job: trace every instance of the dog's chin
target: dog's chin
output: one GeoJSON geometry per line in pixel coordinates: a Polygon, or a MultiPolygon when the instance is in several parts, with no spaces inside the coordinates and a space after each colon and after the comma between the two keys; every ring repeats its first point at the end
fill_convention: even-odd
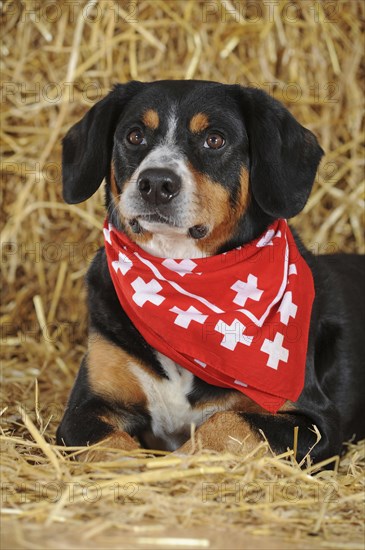
{"type": "Polygon", "coordinates": [[[166,218],[157,214],[152,215],[144,216],[139,216],[130,220],[129,225],[133,232],[137,234],[146,231],[155,235],[161,235],[173,238],[183,236],[197,240],[203,238],[209,233],[209,227],[203,224],[199,224],[189,227],[183,227],[177,223],[173,218],[166,218]]]}
{"type": "Polygon", "coordinates": [[[140,215],[134,219],[138,223],[142,230],[148,231],[152,233],[174,233],[181,234],[184,230],[177,222],[172,216],[166,216],[157,212],[149,214],[140,215]]]}
{"type": "MultiPolygon", "coordinates": [[[[183,227],[170,223],[158,221],[152,221],[149,219],[139,218],[132,222],[134,234],[137,230],[141,234],[145,233],[149,235],[149,239],[140,241],[136,239],[144,250],[154,256],[166,258],[176,258],[180,259],[189,258],[200,258],[206,255],[197,244],[198,241],[201,237],[203,231],[201,226],[183,227]]],[[[207,231],[204,225],[204,232],[207,231]]]]}
{"type": "Polygon", "coordinates": [[[161,221],[155,221],[143,219],[138,219],[138,223],[142,229],[156,235],[164,235],[173,237],[176,236],[186,235],[187,233],[186,228],[180,227],[170,223],[161,221]]]}

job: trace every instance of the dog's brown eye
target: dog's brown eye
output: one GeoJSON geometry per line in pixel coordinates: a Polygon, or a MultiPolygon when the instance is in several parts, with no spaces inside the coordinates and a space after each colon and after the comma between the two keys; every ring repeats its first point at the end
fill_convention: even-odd
{"type": "Polygon", "coordinates": [[[142,131],[138,129],[134,129],[128,134],[127,138],[130,144],[137,145],[146,144],[146,141],[144,135],[142,131]]]}
{"type": "Polygon", "coordinates": [[[221,148],[225,144],[225,140],[224,139],[221,135],[216,133],[209,134],[204,144],[204,147],[213,149],[217,149],[221,148]]]}

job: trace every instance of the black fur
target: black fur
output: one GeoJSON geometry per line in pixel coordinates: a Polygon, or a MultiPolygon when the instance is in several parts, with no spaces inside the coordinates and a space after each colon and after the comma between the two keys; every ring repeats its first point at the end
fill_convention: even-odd
{"type": "Polygon", "coordinates": [[[139,82],[132,82],[127,85],[116,85],[111,93],[98,103],[75,125],[69,131],[63,141],[62,169],[63,173],[63,199],[70,204],[79,203],[91,197],[100,186],[110,166],[115,129],[121,112],[124,106],[132,96],[136,94],[143,84],[139,82]]]}
{"type": "MultiPolygon", "coordinates": [[[[180,146],[194,168],[212,177],[228,189],[233,205],[238,192],[240,167],[249,168],[251,200],[234,233],[216,252],[222,252],[258,237],[275,218],[292,217],[302,210],[309,196],[320,159],[323,153],[312,133],[301,126],[282,105],[259,90],[199,81],[163,81],[146,84],[136,82],[116,86],[108,96],[92,108],[81,121],[70,130],[64,139],[63,166],[64,199],[70,203],[80,202],[91,196],[106,177],[106,201],[113,224],[120,227],[120,222],[111,208],[110,181],[110,165],[113,158],[118,188],[122,190],[125,183],[154,145],[154,136],[148,134],[148,147],[131,152],[125,142],[125,134],[147,107],[164,110],[172,100],[179,104],[179,112],[185,113],[188,121],[195,112],[209,112],[217,130],[222,129],[229,138],[229,146],[220,151],[199,151],[196,145],[199,136],[187,136],[186,125],[178,129],[180,146]]],[[[313,459],[319,460],[341,452],[343,442],[352,438],[359,439],[365,437],[365,421],[363,391],[365,381],[363,328],[365,317],[363,291],[364,257],[349,255],[315,256],[305,249],[296,235],[297,244],[313,273],[316,295],[312,314],[307,357],[305,387],[295,406],[295,410],[275,415],[240,413],[254,430],[263,430],[275,450],[284,451],[293,444],[293,426],[300,426],[298,458],[302,458],[317,439],[311,428],[314,423],[319,429],[323,438],[313,451],[313,459]]],[[[100,249],[90,267],[87,279],[89,295],[90,331],[102,335],[131,355],[147,363],[157,376],[167,377],[153,350],[144,340],[122,310],[109,275],[104,249],[100,249]]],[[[151,422],[147,410],[123,410],[123,404],[107,403],[91,395],[87,382],[87,372],[83,362],[57,436],[58,442],[75,445],[91,443],[106,436],[110,428],[97,417],[110,407],[124,418],[126,432],[141,439],[151,422]]],[[[195,378],[194,388],[188,397],[192,405],[207,403],[233,391],[215,387],[195,378]]]]}
{"type": "Polygon", "coordinates": [[[291,218],[297,214],[303,209],[311,191],[318,165],[323,153],[314,135],[298,123],[292,115],[278,102],[260,90],[238,88],[238,94],[242,115],[248,136],[251,163],[250,168],[250,180],[254,197],[262,210],[274,218],[291,218]]]}

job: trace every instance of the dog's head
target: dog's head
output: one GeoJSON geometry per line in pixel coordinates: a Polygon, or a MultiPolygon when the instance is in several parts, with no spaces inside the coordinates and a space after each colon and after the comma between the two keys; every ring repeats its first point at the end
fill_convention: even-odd
{"type": "Polygon", "coordinates": [[[106,178],[107,205],[110,221],[151,253],[162,256],[195,257],[225,251],[257,237],[276,218],[291,218],[302,210],[310,194],[317,168],[323,152],[313,134],[299,124],[284,106],[260,90],[203,81],[160,81],[151,83],[133,82],[117,86],[68,131],[63,143],[63,196],[67,203],[78,203],[89,198],[106,178]]]}

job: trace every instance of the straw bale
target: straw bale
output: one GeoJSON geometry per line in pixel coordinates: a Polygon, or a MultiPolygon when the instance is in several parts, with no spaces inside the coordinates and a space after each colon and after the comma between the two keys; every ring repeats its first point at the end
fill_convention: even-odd
{"type": "Polygon", "coordinates": [[[364,443],[350,444],[340,463],[333,461],[334,470],[319,472],[311,467],[309,459],[301,470],[292,451],[280,457],[263,453],[262,446],[249,455],[232,455],[201,452],[191,457],[157,456],[142,450],[128,456],[111,451],[107,462],[75,461],[54,444],[54,435],[86,343],[87,319],[83,278],[92,256],[102,241],[103,199],[102,189],[84,205],[68,206],[61,201],[60,140],[70,126],[117,81],[196,78],[260,86],[285,103],[298,120],[315,133],[326,152],[312,194],[304,212],[293,221],[308,247],[315,253],[342,251],[363,252],[363,200],[364,188],[363,91],[364,1],[340,1],[248,2],[228,0],[53,1],[5,0],[2,4],[2,109],[0,135],[2,151],[2,301],[0,310],[2,354],[2,461],[4,548],[132,548],[211,548],[253,546],[260,548],[363,548],[364,443]]]}

